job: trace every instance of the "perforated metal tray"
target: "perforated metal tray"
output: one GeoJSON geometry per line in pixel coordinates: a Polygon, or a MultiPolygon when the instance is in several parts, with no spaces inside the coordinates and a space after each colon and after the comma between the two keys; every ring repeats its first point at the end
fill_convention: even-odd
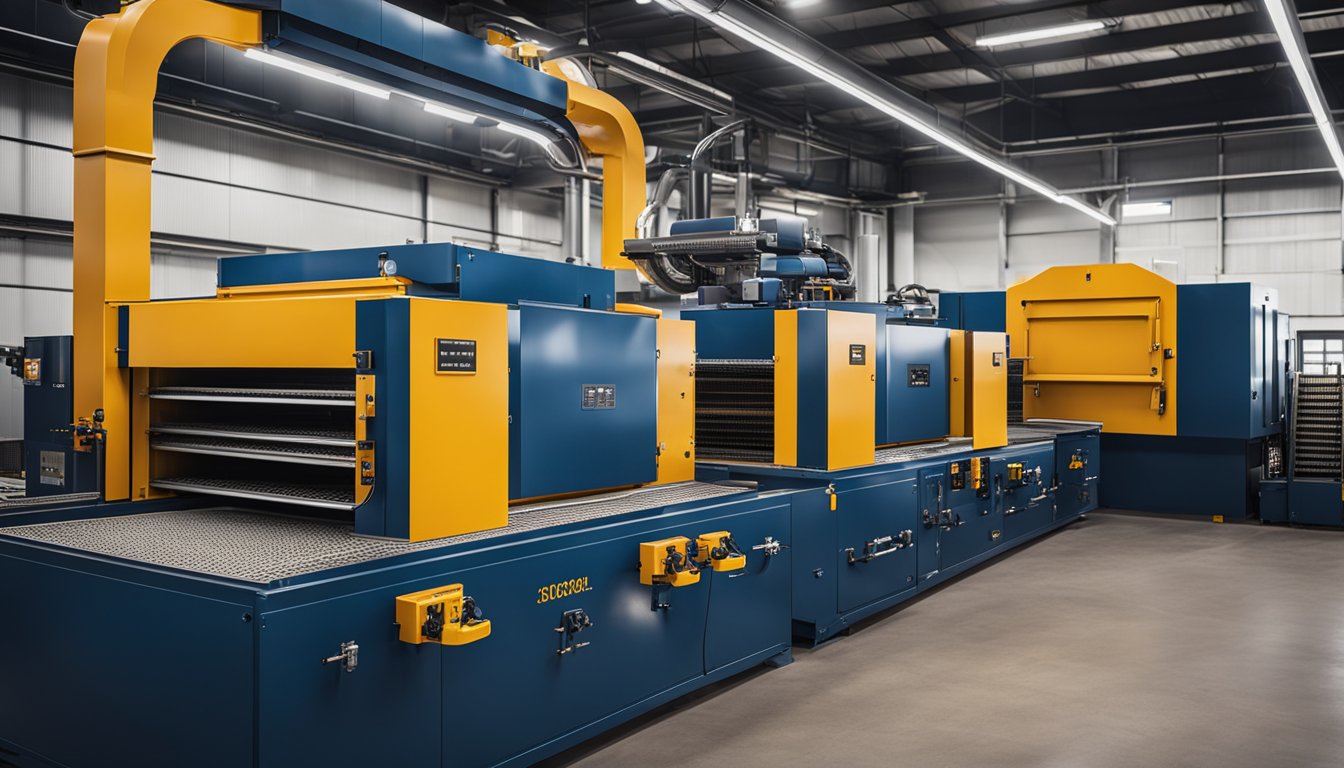
{"type": "Polygon", "coordinates": [[[1,535],[117,558],[262,585],[319,571],[411,553],[687,502],[699,501],[743,492],[742,488],[699,483],[684,483],[555,503],[540,503],[512,508],[507,527],[430,541],[411,543],[355,536],[350,525],[308,519],[274,516],[227,508],[172,511],[1,528],[1,535]]]}

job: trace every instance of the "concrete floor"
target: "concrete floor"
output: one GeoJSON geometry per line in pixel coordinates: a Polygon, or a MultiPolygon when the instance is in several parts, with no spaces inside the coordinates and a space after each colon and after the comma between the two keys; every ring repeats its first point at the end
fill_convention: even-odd
{"type": "Polygon", "coordinates": [[[792,766],[1024,766],[1168,768],[1182,766],[1269,768],[1344,765],[1344,532],[1208,522],[1103,512],[970,573],[816,651],[795,649],[796,663],[782,669],[753,671],[668,706],[548,762],[588,768],[664,765],[744,768],[792,766]]]}

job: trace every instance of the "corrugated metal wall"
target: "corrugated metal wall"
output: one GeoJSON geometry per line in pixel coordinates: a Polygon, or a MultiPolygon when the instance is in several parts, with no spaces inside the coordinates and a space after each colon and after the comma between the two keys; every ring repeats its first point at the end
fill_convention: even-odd
{"type": "MultiPolygon", "coordinates": [[[[987,200],[916,207],[914,221],[916,280],[946,290],[994,289],[1012,284],[1051,265],[1111,261],[1138,263],[1179,282],[1255,282],[1279,289],[1281,307],[1294,314],[1296,328],[1344,327],[1344,249],[1341,244],[1341,184],[1337,173],[1297,173],[1332,166],[1316,131],[1311,129],[1042,155],[1020,158],[1020,164],[1064,190],[1121,184],[1121,188],[1101,192],[1101,196],[1118,195],[1116,202],[1172,201],[1170,216],[1122,220],[1111,238],[1085,216],[1027,194],[1008,206],[987,200]],[[1251,175],[1255,178],[1209,179],[1251,175]]],[[[1000,194],[1000,181],[968,163],[936,163],[912,166],[906,173],[906,189],[927,192],[928,198],[968,197],[985,198],[1000,194]]]]}
{"type": "MultiPolygon", "coordinates": [[[[273,250],[318,249],[431,240],[455,240],[488,247],[491,242],[491,188],[447,177],[431,176],[345,152],[176,114],[157,114],[152,228],[158,236],[203,239],[273,250]]],[[[69,223],[72,208],[71,93],[67,87],[0,74],[0,214],[69,223]]],[[[21,343],[24,336],[69,333],[71,325],[71,251],[68,239],[0,237],[0,343],[21,343]]],[[[497,246],[506,252],[561,259],[561,198],[557,195],[502,188],[499,192],[497,246]]],[[[157,246],[153,255],[152,290],[156,298],[213,293],[216,260],[157,246]]],[[[0,436],[21,435],[21,389],[17,379],[0,370],[0,436]]],[[[594,202],[592,249],[600,248],[600,207],[594,202]]]]}

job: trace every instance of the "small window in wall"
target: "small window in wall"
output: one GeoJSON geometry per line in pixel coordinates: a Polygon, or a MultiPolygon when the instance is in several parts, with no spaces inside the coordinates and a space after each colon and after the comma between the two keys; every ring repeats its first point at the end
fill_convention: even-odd
{"type": "Polygon", "coordinates": [[[1337,375],[1344,372],[1344,331],[1303,331],[1298,333],[1298,371],[1308,375],[1337,375]]]}

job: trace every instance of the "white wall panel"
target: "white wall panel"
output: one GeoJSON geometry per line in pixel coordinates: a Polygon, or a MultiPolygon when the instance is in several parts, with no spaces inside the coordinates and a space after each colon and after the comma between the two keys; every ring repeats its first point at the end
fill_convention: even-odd
{"type": "Polygon", "coordinates": [[[1051,266],[1071,264],[1096,263],[1099,259],[1099,241],[1097,233],[1085,231],[1064,231],[1012,236],[1008,238],[1008,257],[1007,284],[1012,285],[1036,274],[1051,266]]]}
{"type": "Polygon", "coordinates": [[[1344,274],[1336,273],[1272,273],[1227,275],[1220,277],[1219,282],[1251,282],[1278,289],[1280,307],[1293,315],[1330,316],[1344,314],[1344,274]]]}
{"type": "Polygon", "coordinates": [[[990,290],[999,288],[999,248],[998,244],[999,204],[987,204],[916,207],[914,212],[915,250],[915,281],[928,287],[946,290],[990,290]]]}

